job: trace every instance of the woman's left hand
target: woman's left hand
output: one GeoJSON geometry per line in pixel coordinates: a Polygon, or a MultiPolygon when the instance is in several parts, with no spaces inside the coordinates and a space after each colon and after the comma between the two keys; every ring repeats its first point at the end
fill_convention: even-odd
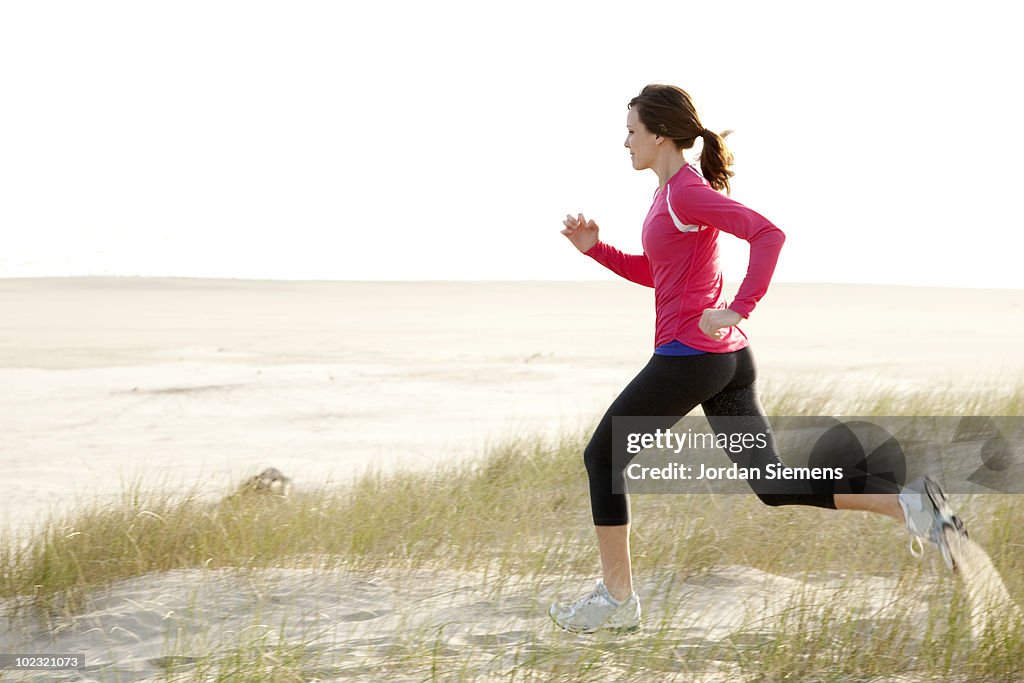
{"type": "Polygon", "coordinates": [[[702,314],[699,327],[702,332],[713,339],[720,340],[726,335],[726,328],[736,325],[743,319],[741,315],[727,308],[725,309],[705,309],[702,314]]]}

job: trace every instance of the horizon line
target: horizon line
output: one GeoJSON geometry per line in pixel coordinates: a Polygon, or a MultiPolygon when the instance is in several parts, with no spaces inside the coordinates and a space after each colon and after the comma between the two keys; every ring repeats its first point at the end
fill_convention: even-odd
{"type": "MultiPolygon", "coordinates": [[[[98,280],[177,280],[223,282],[284,283],[415,284],[454,284],[458,283],[473,284],[580,284],[617,282],[617,279],[545,279],[537,278],[505,279],[440,278],[432,279],[355,279],[301,278],[266,278],[211,276],[137,275],[102,274],[102,275],[0,276],[0,281],[98,280]]],[[[1004,287],[980,285],[976,286],[864,282],[812,281],[773,281],[770,285],[874,287],[1019,291],[1024,293],[1024,287],[1004,287]]],[[[725,280],[725,286],[738,286],[741,281],[725,280]]]]}

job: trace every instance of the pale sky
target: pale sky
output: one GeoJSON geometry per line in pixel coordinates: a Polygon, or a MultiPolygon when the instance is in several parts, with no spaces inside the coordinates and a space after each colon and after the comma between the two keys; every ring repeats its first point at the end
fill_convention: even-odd
{"type": "MultiPolygon", "coordinates": [[[[773,220],[788,236],[774,281],[879,283],[971,287],[1024,287],[1024,224],[1013,204],[1024,143],[1020,67],[1024,62],[1014,4],[1005,2],[809,2],[527,3],[153,2],[3,2],[0,12],[0,277],[103,274],[290,279],[599,279],[615,277],[575,250],[559,232],[563,215],[582,211],[600,223],[602,240],[639,254],[640,228],[658,181],[652,172],[634,172],[623,144],[627,102],[649,81],[677,84],[690,92],[707,128],[736,130],[728,141],[737,159],[732,196],[773,220]]],[[[723,234],[725,278],[735,282],[745,273],[746,243],[723,234]]]]}

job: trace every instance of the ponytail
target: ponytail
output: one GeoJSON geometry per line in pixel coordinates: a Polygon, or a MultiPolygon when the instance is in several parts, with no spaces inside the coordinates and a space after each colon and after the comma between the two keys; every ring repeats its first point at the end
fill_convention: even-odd
{"type": "Polygon", "coordinates": [[[700,133],[704,141],[704,146],[699,158],[702,174],[714,190],[730,192],[730,184],[729,179],[734,176],[734,172],[729,168],[733,163],[734,159],[727,147],[724,138],[734,131],[729,130],[725,131],[720,135],[706,128],[700,133]]]}

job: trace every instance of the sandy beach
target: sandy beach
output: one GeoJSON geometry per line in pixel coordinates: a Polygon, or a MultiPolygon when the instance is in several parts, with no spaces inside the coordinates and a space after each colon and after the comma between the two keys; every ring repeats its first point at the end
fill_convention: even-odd
{"type": "MultiPolygon", "coordinates": [[[[196,485],[213,500],[268,465],[284,470],[298,488],[346,482],[366,470],[415,469],[482,455],[486,447],[518,433],[554,435],[588,427],[651,356],[654,309],[649,290],[621,283],[384,283],[93,278],[0,280],[0,435],[5,479],[4,524],[21,536],[53,511],[66,511],[76,502],[115,502],[128,481],[162,489],[196,485]]],[[[251,641],[301,643],[303,656],[326,661],[314,680],[372,680],[387,666],[391,680],[422,680],[422,672],[402,670],[402,662],[429,662],[479,679],[516,668],[515,658],[576,657],[586,641],[550,629],[545,601],[588,589],[578,576],[553,576],[540,582],[516,576],[497,587],[473,572],[257,570],[180,570],[122,580],[91,596],[84,612],[45,625],[20,617],[0,632],[0,651],[85,653],[90,666],[61,676],[29,671],[11,680],[157,681],[173,650],[182,666],[251,641]],[[409,643],[410,634],[436,648],[428,657],[409,643]]],[[[776,284],[745,328],[760,364],[762,392],[795,386],[855,392],[880,388],[1002,391],[1024,380],[1016,342],[1024,337],[1024,292],[1017,291],[776,284]]],[[[701,658],[759,620],[781,618],[796,600],[843,605],[853,623],[886,624],[895,599],[893,577],[781,576],[735,565],[686,579],[671,573],[638,578],[652,614],[663,614],[654,643],[675,642],[671,660],[695,662],[678,680],[736,681],[734,664],[701,658]]],[[[924,620],[930,586],[923,584],[899,614],[924,620]]],[[[617,664],[612,647],[603,671],[610,676],[617,664]]]]}
{"type": "MultiPolygon", "coordinates": [[[[176,486],[198,482],[215,497],[267,466],[276,466],[301,485],[348,480],[369,468],[414,468],[481,454],[486,445],[520,432],[552,434],[592,424],[651,355],[654,309],[650,290],[626,283],[291,282],[132,278],[0,279],[0,384],[0,442],[6,482],[4,522],[17,531],[26,529],[50,509],[66,509],[71,500],[113,496],[129,481],[176,486]]],[[[1024,291],[778,284],[744,325],[759,363],[762,393],[790,384],[860,388],[993,387],[1024,381],[1024,360],[1016,349],[1024,334],[1024,291]]]]}
{"type": "MultiPolygon", "coordinates": [[[[56,627],[62,653],[89,653],[103,665],[86,666],[73,680],[156,681],[167,658],[162,654],[174,638],[195,652],[227,651],[241,643],[302,642],[306,654],[324,661],[315,680],[423,680],[423,673],[387,664],[416,657],[412,639],[431,632],[443,632],[443,646],[433,655],[441,666],[461,670],[514,669],[516,656],[575,646],[584,638],[551,630],[542,597],[586,591],[590,586],[560,579],[518,582],[495,589],[479,574],[443,572],[331,572],[304,570],[273,570],[250,572],[189,570],[125,581],[98,595],[88,612],[56,627]],[[475,653],[467,661],[465,650],[475,653]]],[[[650,602],[649,609],[679,615],[668,631],[677,643],[672,654],[681,660],[694,659],[686,668],[705,681],[723,682],[737,680],[735,669],[721,662],[701,662],[701,652],[751,621],[776,617],[802,600],[841,601],[867,620],[885,621],[897,609],[892,579],[872,578],[854,586],[837,576],[817,576],[806,582],[742,567],[728,567],[689,581],[668,575],[646,577],[637,589],[658,597],[650,602]]],[[[46,643],[51,634],[19,621],[30,642],[46,643]]],[[[614,680],[617,673],[613,657],[595,680],[614,680]]],[[[503,681],[504,676],[480,674],[470,680],[503,681]]],[[[918,620],[925,604],[921,598],[912,607],[918,620]]],[[[0,635],[0,648],[18,642],[0,635]]],[[[186,667],[191,663],[185,656],[176,663],[186,667]]],[[[26,675],[15,680],[39,680],[26,675]]]]}

